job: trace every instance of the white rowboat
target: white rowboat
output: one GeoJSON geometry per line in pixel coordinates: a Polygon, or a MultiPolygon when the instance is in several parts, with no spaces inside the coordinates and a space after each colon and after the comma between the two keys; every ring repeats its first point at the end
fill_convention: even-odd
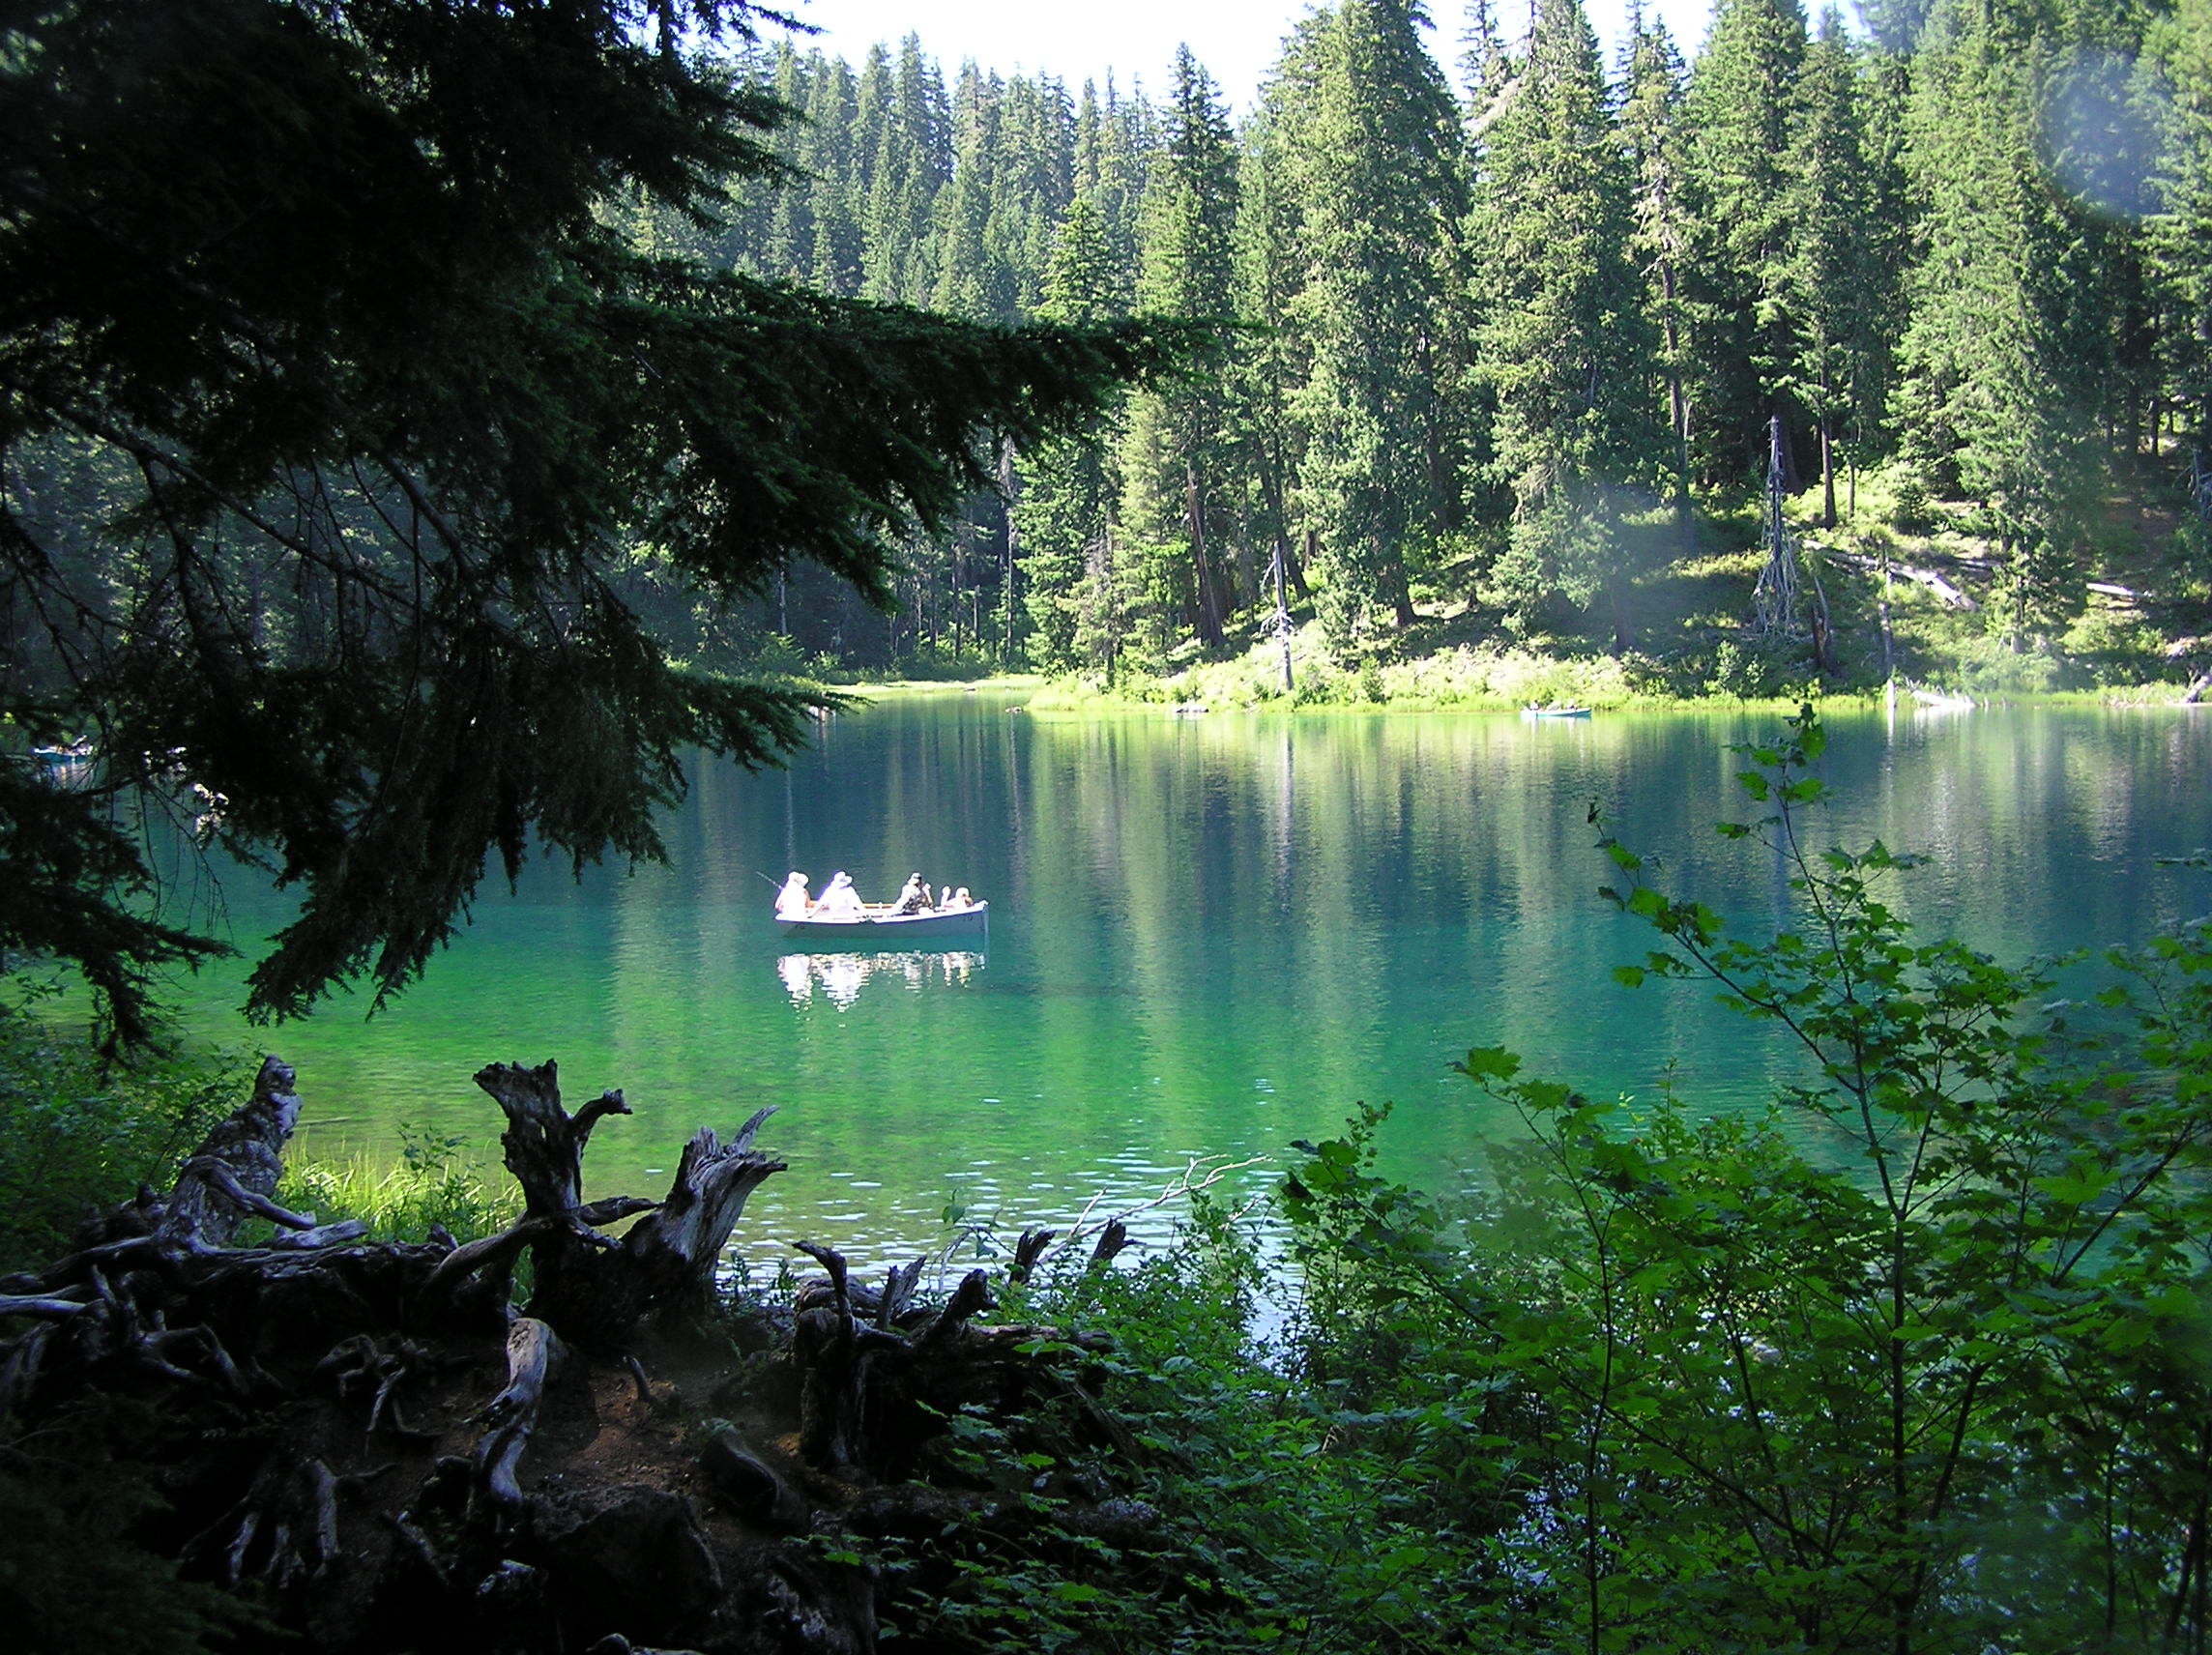
{"type": "Polygon", "coordinates": [[[906,948],[917,943],[949,939],[972,939],[987,935],[987,902],[978,902],[964,910],[899,915],[888,904],[863,905],[864,917],[857,920],[777,917],[775,923],[783,936],[805,939],[809,946],[851,944],[873,949],[906,948]]]}

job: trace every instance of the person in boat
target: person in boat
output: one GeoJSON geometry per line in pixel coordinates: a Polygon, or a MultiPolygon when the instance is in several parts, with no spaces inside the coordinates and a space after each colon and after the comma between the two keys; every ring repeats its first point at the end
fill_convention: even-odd
{"type": "Polygon", "coordinates": [[[917,871],[910,875],[894,905],[893,912],[896,915],[917,915],[929,911],[929,890],[917,871]]]}
{"type": "Polygon", "coordinates": [[[777,919],[800,919],[807,917],[816,906],[808,890],[808,879],[802,872],[793,871],[779,891],[774,910],[777,919]]]}
{"type": "Polygon", "coordinates": [[[841,870],[834,875],[814,908],[810,917],[836,922],[855,922],[866,917],[860,898],[849,875],[841,870]]]}
{"type": "Polygon", "coordinates": [[[944,905],[946,912],[964,912],[975,906],[968,887],[962,886],[947,898],[944,905]]]}

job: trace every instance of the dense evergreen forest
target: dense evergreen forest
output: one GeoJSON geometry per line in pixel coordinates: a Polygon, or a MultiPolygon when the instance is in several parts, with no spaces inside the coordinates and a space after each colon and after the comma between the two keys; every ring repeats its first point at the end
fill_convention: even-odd
{"type": "Polygon", "coordinates": [[[1574,636],[1621,655],[1644,643],[1638,583],[1669,562],[1755,539],[1753,504],[1773,465],[1819,540],[1865,563],[1859,480],[1879,467],[1885,516],[1906,526],[1944,502],[1973,545],[1989,632],[2009,652],[2059,637],[2142,527],[2192,560],[2204,542],[2184,505],[2201,464],[2212,329],[2212,13],[2150,0],[1884,0],[1854,29],[1832,8],[1810,22],[1795,0],[1723,0],[1696,55],[1641,13],[1609,64],[1577,0],[1545,0],[1508,17],[1485,0],[1436,25],[1406,0],[1340,0],[1300,21],[1248,118],[1233,125],[1221,90],[1186,49],[1155,88],[943,69],[915,35],[854,65],[782,42],[755,46],[742,71],[801,114],[773,137],[789,178],[748,182],[719,224],[641,213],[633,228],[646,245],[827,290],[997,322],[1152,314],[1231,319],[1242,329],[1217,372],[1130,394],[1088,434],[997,455],[1000,491],[975,497],[953,531],[909,543],[894,614],[880,615],[820,571],[793,576],[729,643],[753,655],[773,632],[824,666],[944,661],[1099,675],[1151,671],[1266,634],[1282,571],[1289,607],[1343,656],[1394,650],[1417,620],[1455,619],[1459,635],[1574,636]]]}

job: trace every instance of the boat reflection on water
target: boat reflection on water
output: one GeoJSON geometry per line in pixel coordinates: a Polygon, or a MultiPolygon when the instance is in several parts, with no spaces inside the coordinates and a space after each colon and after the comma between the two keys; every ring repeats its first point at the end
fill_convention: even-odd
{"type": "Polygon", "coordinates": [[[943,950],[912,950],[869,953],[846,952],[783,954],[776,962],[777,971],[795,1005],[809,1004],[819,992],[840,1010],[850,1007],[872,978],[895,975],[912,992],[919,992],[928,984],[963,985],[987,963],[982,951],[943,950]]]}

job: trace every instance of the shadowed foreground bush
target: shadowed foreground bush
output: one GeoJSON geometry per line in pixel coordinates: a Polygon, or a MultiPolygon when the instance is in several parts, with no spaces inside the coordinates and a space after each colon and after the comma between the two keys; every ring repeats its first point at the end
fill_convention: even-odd
{"type": "Polygon", "coordinates": [[[34,1001],[0,1005],[0,1272],[29,1268],[64,1252],[86,1215],[129,1198],[141,1182],[166,1187],[182,1158],[233,1105],[239,1083],[213,1060],[138,1062],[127,1067],[106,1065],[86,1040],[40,1019],[34,1001]]]}

